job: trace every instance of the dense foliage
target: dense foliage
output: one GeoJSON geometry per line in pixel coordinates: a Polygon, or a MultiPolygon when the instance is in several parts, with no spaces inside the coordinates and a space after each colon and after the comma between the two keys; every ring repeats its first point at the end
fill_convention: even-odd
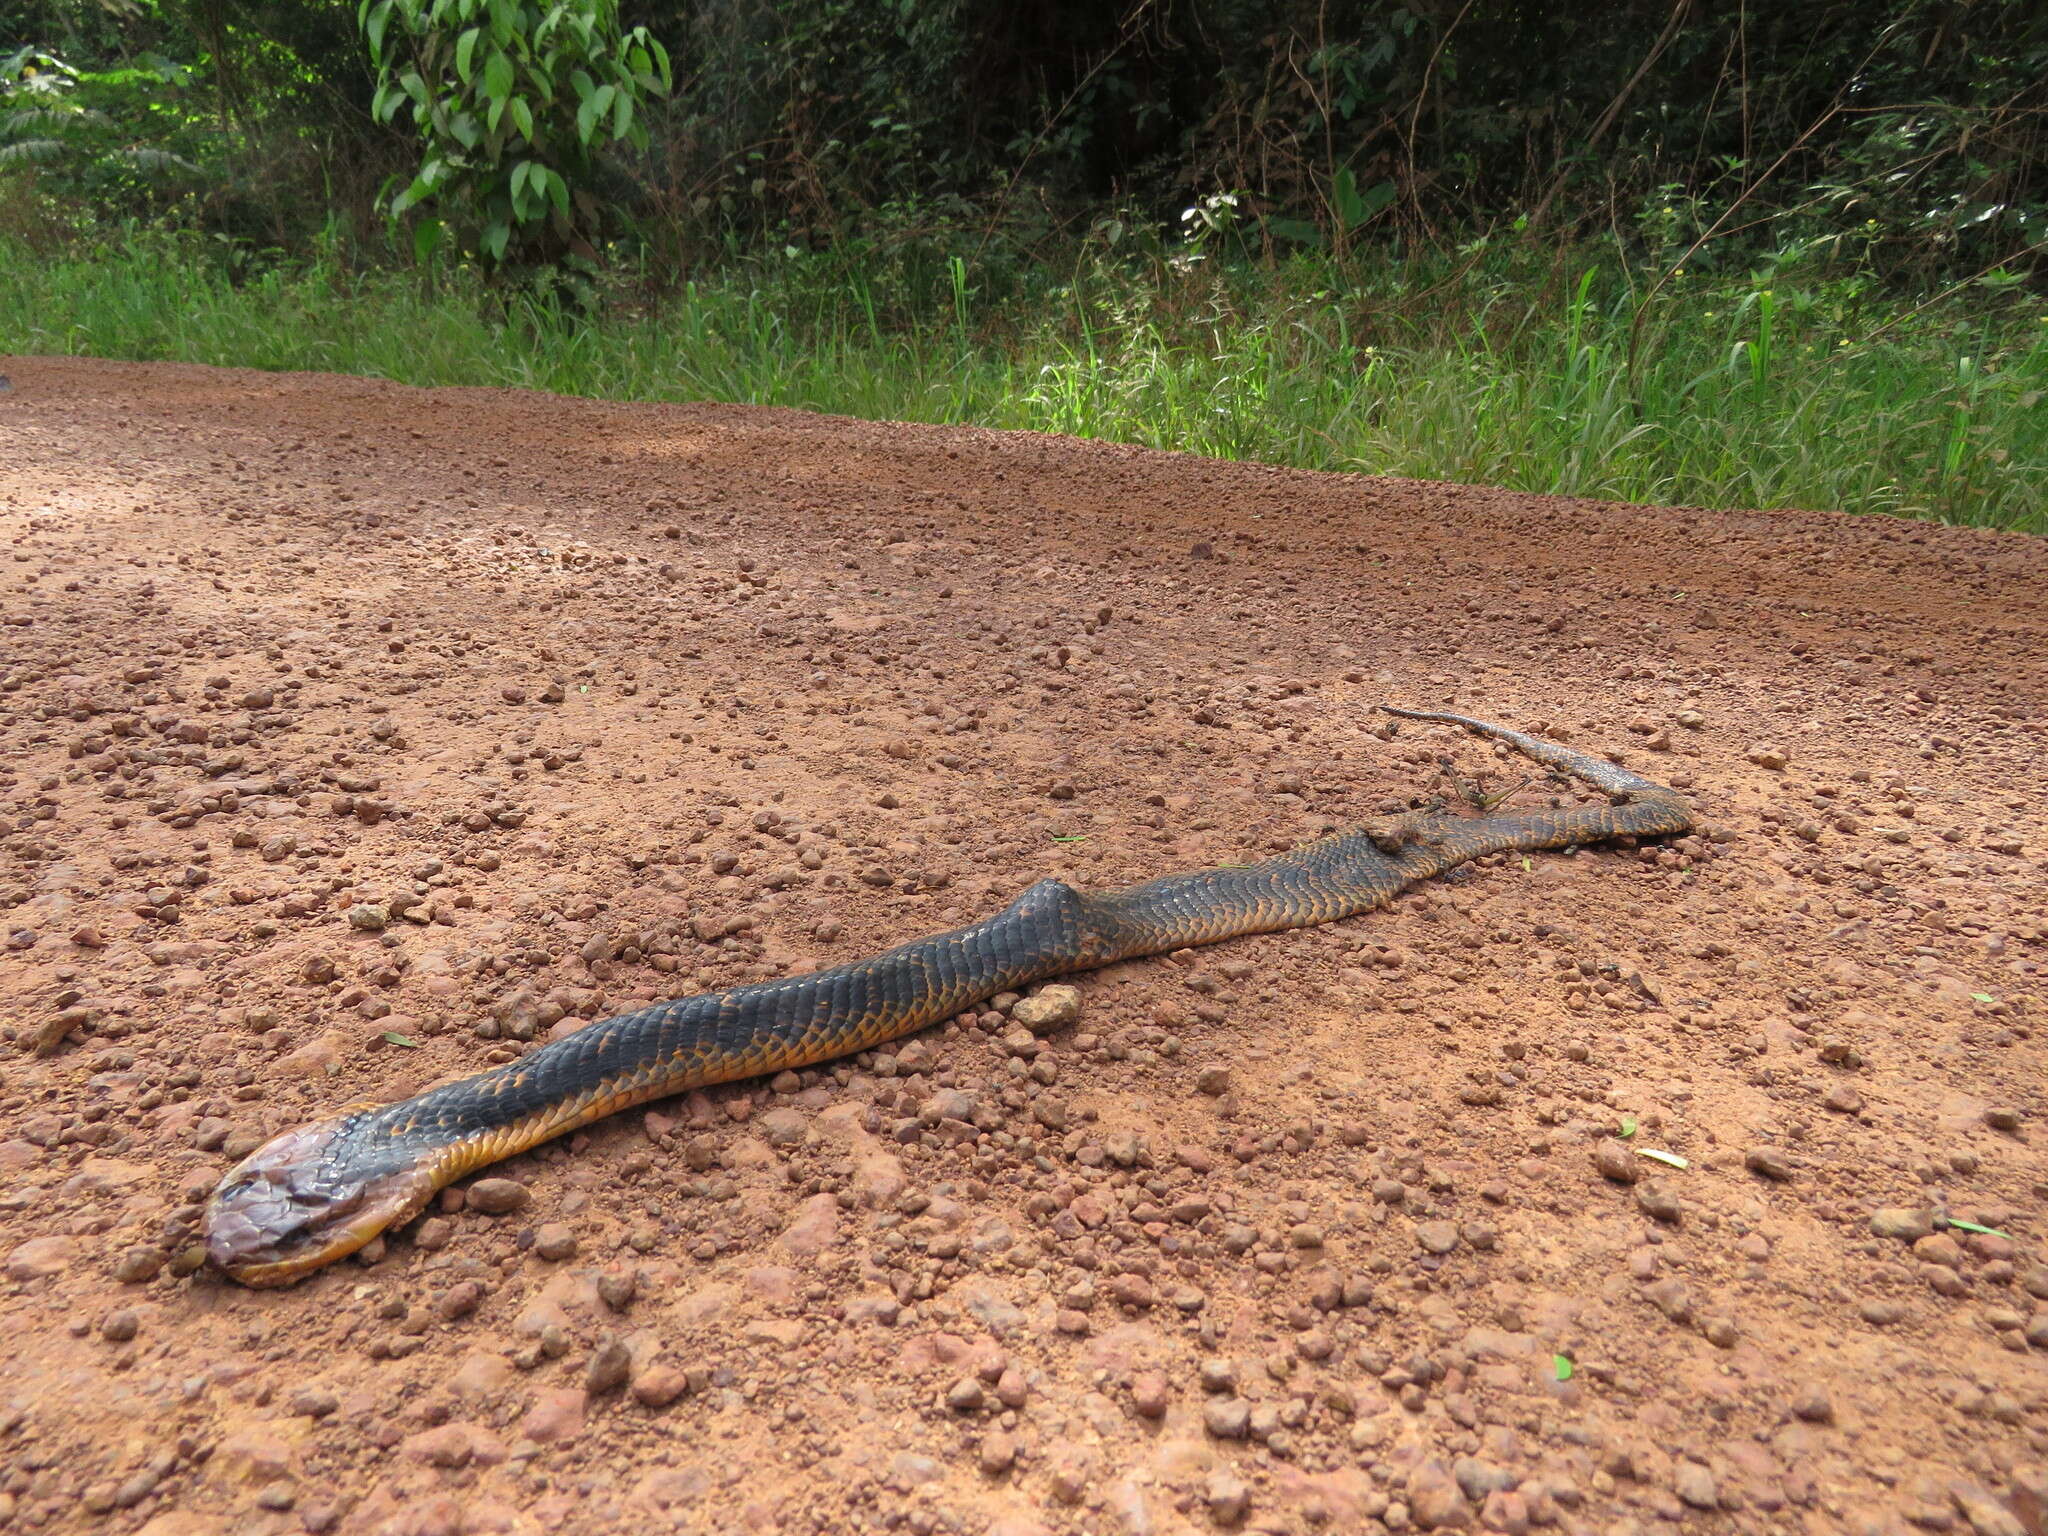
{"type": "Polygon", "coordinates": [[[1037,248],[1048,235],[1169,230],[1205,197],[1236,195],[1233,237],[1267,253],[1378,243],[1446,247],[1487,228],[1617,236],[1641,254],[1710,262],[1803,241],[1890,278],[1958,277],[2038,256],[2048,212],[2048,14],[2037,0],[1795,0],[1779,7],[1629,0],[1563,7],[1494,0],[1125,0],[680,0],[615,7],[615,0],[385,0],[360,11],[282,0],[0,0],[0,43],[21,48],[0,121],[0,232],[45,233],[82,213],[180,219],[244,243],[302,251],[315,208],[362,234],[434,176],[462,173],[476,230],[552,229],[542,256],[605,232],[649,252],[671,273],[735,251],[967,229],[987,248],[1037,248]],[[535,75],[527,99],[561,109],[536,152],[486,155],[447,137],[461,115],[378,90],[377,64],[439,62],[437,103],[485,88],[454,65],[471,10],[488,15],[500,56],[535,75]],[[621,133],[588,102],[606,86],[638,103],[621,133]],[[675,59],[675,91],[661,100],[661,52],[675,59]],[[56,68],[68,124],[49,118],[56,68]]]}

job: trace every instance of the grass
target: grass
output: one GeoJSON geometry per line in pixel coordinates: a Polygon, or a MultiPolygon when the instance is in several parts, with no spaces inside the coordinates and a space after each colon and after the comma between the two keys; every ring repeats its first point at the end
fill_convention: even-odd
{"type": "Polygon", "coordinates": [[[1836,508],[2048,533],[2048,306],[2016,287],[1972,288],[1916,307],[1861,277],[1812,275],[1791,261],[1753,272],[1675,277],[1652,297],[1609,249],[1540,256],[1512,248],[1430,260],[1231,262],[1184,253],[1130,259],[1084,252],[1067,272],[977,270],[958,258],[869,250],[783,257],[735,267],[657,299],[623,288],[584,314],[529,298],[499,299],[462,274],[350,269],[332,258],[239,275],[201,243],[134,233],[56,258],[0,246],[0,350],[338,371],[425,385],[501,385],[620,400],[712,400],[792,406],[864,417],[1058,431],[1233,459],[1499,485],[1528,491],[1723,508],[1836,508]]]}

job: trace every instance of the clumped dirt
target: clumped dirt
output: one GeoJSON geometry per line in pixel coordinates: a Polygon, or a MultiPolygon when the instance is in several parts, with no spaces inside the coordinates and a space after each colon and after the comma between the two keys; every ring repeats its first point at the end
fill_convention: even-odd
{"type": "Polygon", "coordinates": [[[11,358],[0,408],[0,846],[0,1530],[128,1533],[778,1531],[958,1533],[1410,1530],[2040,1532],[2048,1433],[2044,1040],[2048,563],[2027,538],[1824,514],[1703,514],[1231,465],[1054,438],[173,367],[11,358]],[[1673,844],[1494,860],[1366,918],[1079,977],[1079,1019],[1034,1035],[996,1005],[878,1054],[653,1105],[491,1170],[497,1182],[293,1289],[256,1293],[195,1268],[196,1212],[229,1161],[267,1135],[355,1100],[399,1098],[636,1003],[832,963],[988,912],[1040,877],[1098,886],[1253,857],[1421,797],[1515,789],[1525,770],[1469,738],[1374,717],[1382,698],[1536,726],[1683,787],[1703,829],[1673,844]]]}

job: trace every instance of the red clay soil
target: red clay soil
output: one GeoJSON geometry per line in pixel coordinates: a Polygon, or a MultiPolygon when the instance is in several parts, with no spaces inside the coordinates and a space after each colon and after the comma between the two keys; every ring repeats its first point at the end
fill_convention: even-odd
{"type": "Polygon", "coordinates": [[[0,790],[5,790],[0,1056],[0,1532],[807,1532],[1839,1531],[2041,1533],[2048,1460],[2048,998],[2048,578],[2039,541],[1879,519],[1658,509],[1228,464],[1078,441],[717,407],[629,406],[321,377],[18,358],[0,405],[0,790]],[[197,1266],[197,1211],[229,1162],[264,1137],[355,1100],[401,1098],[632,1004],[830,964],[986,913],[1048,875],[1091,887],[1250,858],[1415,800],[1520,786],[1522,767],[1455,731],[1387,725],[1375,701],[1455,707],[1607,752],[1689,793],[1702,830],[1666,845],[1494,859],[1357,919],[1082,976],[1079,1020],[1037,1037],[993,1007],[876,1054],[637,1109],[495,1169],[497,1201],[448,1192],[434,1215],[291,1289],[251,1292],[197,1266]]]}

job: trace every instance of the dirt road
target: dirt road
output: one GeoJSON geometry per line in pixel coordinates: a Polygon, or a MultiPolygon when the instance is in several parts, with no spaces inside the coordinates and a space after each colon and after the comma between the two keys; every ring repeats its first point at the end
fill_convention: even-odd
{"type": "Polygon", "coordinates": [[[1406,1530],[2036,1532],[2048,1486],[2048,987],[2048,552],[2025,538],[1820,514],[1713,515],[1239,466],[1052,438],[182,368],[13,358],[0,408],[0,789],[5,791],[0,1037],[0,1530],[134,1533],[776,1531],[960,1533],[1406,1530]],[[1046,875],[1095,886],[1252,857],[1459,784],[1514,789],[1522,770],[1465,737],[1376,719],[1382,698],[1538,726],[1686,789],[1703,830],[1672,845],[1495,860],[1365,918],[1084,976],[1080,1019],[1038,1038],[992,1008],[877,1055],[654,1105],[502,1166],[496,1214],[452,1192],[432,1217],[292,1290],[254,1293],[192,1268],[197,1202],[256,1140],[353,1100],[399,1098],[635,1003],[830,964],[987,912],[1046,875]]]}

